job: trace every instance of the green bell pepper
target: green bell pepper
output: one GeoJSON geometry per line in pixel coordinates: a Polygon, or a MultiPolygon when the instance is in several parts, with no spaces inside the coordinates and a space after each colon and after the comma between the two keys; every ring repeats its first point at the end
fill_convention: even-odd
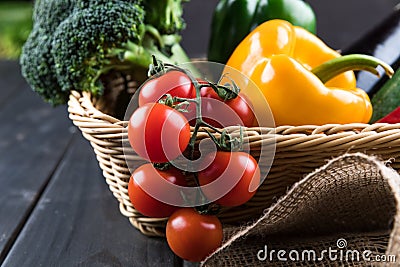
{"type": "Polygon", "coordinates": [[[267,20],[276,19],[281,19],[286,20],[294,25],[302,27],[315,34],[316,32],[316,20],[314,11],[309,4],[301,0],[220,0],[215,9],[213,15],[211,27],[211,34],[208,49],[208,60],[225,64],[236,47],[253,29],[267,20]]]}

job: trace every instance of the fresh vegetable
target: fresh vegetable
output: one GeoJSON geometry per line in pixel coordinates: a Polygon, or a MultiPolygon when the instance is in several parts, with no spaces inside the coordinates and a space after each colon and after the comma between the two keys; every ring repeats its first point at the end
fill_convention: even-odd
{"type": "Polygon", "coordinates": [[[315,15],[311,7],[305,2],[301,0],[220,0],[213,14],[211,29],[211,34],[208,49],[208,60],[225,64],[237,45],[255,28],[259,25],[268,20],[275,19],[281,19],[286,20],[295,25],[300,26],[313,33],[316,31],[316,20],[315,15]]]}
{"type": "Polygon", "coordinates": [[[372,99],[372,104],[374,108],[374,111],[370,122],[372,123],[384,117],[397,108],[400,104],[400,68],[395,73],[393,77],[383,85],[381,89],[376,93],[372,99]]]}
{"type": "Polygon", "coordinates": [[[193,85],[190,79],[187,75],[182,72],[178,71],[169,71],[162,75],[157,76],[152,78],[148,80],[141,86],[139,96],[139,107],[147,103],[152,103],[156,102],[162,98],[165,94],[169,94],[172,96],[184,98],[195,98],[195,90],[193,85]]]}
{"type": "Polygon", "coordinates": [[[375,58],[362,55],[355,55],[343,57],[338,53],[324,44],[319,38],[300,27],[294,26],[287,21],[279,20],[270,20],[259,26],[244,39],[235,50],[229,60],[227,65],[237,69],[247,76],[257,85],[264,95],[272,111],[276,125],[305,125],[309,124],[320,125],[332,123],[343,123],[368,122],[372,113],[372,107],[368,96],[363,90],[356,88],[356,80],[352,69],[363,69],[376,73],[376,67],[381,65],[389,76],[394,72],[390,66],[375,58]]]}
{"type": "Polygon", "coordinates": [[[182,208],[173,213],[168,220],[166,228],[166,235],[167,241],[172,251],[177,255],[183,259],[194,262],[199,262],[204,259],[219,247],[222,243],[223,234],[222,230],[222,226],[218,218],[212,215],[202,215],[192,208],[182,208]]]}
{"type": "Polygon", "coordinates": [[[160,218],[167,217],[180,208],[180,207],[167,204],[161,200],[170,199],[174,203],[183,203],[182,197],[178,189],[176,187],[176,191],[172,190],[173,187],[166,187],[162,182],[162,178],[173,185],[186,186],[185,178],[182,172],[172,167],[166,170],[158,170],[149,163],[141,166],[132,173],[128,186],[128,194],[131,202],[135,209],[139,211],[142,214],[149,217],[160,218]]]}
{"type": "Polygon", "coordinates": [[[198,173],[198,178],[204,194],[211,200],[218,199],[214,202],[222,206],[230,207],[242,205],[248,201],[255,194],[260,182],[260,170],[256,161],[252,156],[244,152],[237,152],[217,151],[216,154],[212,153],[205,155],[204,162],[212,162],[206,168],[198,173]],[[218,183],[209,188],[204,186],[213,182],[216,181],[218,183]]]}
{"type": "Polygon", "coordinates": [[[101,82],[98,78],[107,68],[120,68],[124,67],[120,60],[130,60],[127,53],[123,54],[116,50],[118,44],[126,44],[128,41],[139,42],[141,33],[139,27],[143,14],[138,6],[134,9],[134,3],[109,1],[103,4],[92,4],[85,8],[76,10],[67,18],[60,23],[53,34],[51,53],[53,56],[57,78],[59,84],[64,92],[74,88],[84,88],[98,95],[103,89],[101,82]],[[112,63],[113,59],[117,62],[112,63]]]}
{"type": "Polygon", "coordinates": [[[253,126],[253,124],[255,117],[253,110],[252,104],[250,100],[245,94],[239,93],[237,97],[225,101],[217,94],[213,88],[209,87],[205,87],[201,89],[202,104],[202,116],[205,122],[206,122],[213,126],[222,128],[228,126],[235,125],[239,125],[249,127],[253,126]]]}
{"type": "Polygon", "coordinates": [[[378,123],[389,123],[393,124],[396,123],[400,123],[400,107],[397,107],[396,109],[384,117],[375,122],[378,123]]]}
{"type": "Polygon", "coordinates": [[[190,127],[186,118],[178,111],[168,106],[157,103],[148,103],[138,108],[132,115],[128,123],[128,136],[130,144],[136,153],[143,158],[155,163],[163,163],[171,161],[177,158],[185,150],[188,145],[190,137],[190,127]]]}
{"type": "MultiPolygon", "coordinates": [[[[247,96],[241,93],[240,92],[236,98],[224,101],[211,87],[206,87],[201,89],[201,106],[202,120],[209,125],[219,128],[223,128],[229,126],[236,125],[250,127],[254,126],[255,115],[254,115],[251,102],[247,96]]],[[[196,122],[196,110],[195,106],[192,102],[188,107],[186,112],[182,114],[188,119],[191,126],[194,126],[196,122]]]]}
{"type": "Polygon", "coordinates": [[[180,16],[181,12],[181,1],[149,1],[131,0],[127,1],[117,0],[88,0],[39,0],[35,3],[33,17],[34,27],[23,49],[20,61],[22,73],[34,91],[38,92],[44,99],[54,105],[66,103],[70,90],[85,90],[97,95],[103,94],[104,88],[100,78],[104,74],[114,70],[122,71],[136,74],[136,81],[145,80],[147,67],[152,61],[152,54],[166,62],[176,63],[190,61],[179,45],[180,36],[178,32],[183,26],[180,16]],[[174,20],[155,20],[153,12],[159,12],[164,10],[174,20]],[[145,24],[150,21],[158,24],[145,24]],[[168,30],[168,34],[161,34],[168,30]]]}

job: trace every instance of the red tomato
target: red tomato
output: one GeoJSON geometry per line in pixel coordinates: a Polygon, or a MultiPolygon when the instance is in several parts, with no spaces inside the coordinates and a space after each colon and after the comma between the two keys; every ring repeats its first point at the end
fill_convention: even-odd
{"type": "Polygon", "coordinates": [[[190,126],[186,118],[179,112],[165,105],[157,103],[151,103],[138,108],[132,115],[128,124],[128,137],[130,144],[136,153],[143,158],[152,162],[159,163],[171,161],[178,157],[184,151],[188,144],[190,137],[190,126]]]}
{"type": "Polygon", "coordinates": [[[201,89],[202,103],[202,108],[203,118],[204,116],[206,121],[209,116],[211,119],[209,123],[216,127],[224,127],[234,125],[239,125],[249,127],[253,126],[253,123],[255,116],[252,109],[252,105],[250,101],[246,95],[239,93],[237,97],[229,100],[223,101],[214,90],[210,87],[206,87],[201,89]],[[221,102],[226,105],[228,109],[219,103],[221,102]]]}
{"type": "Polygon", "coordinates": [[[255,159],[250,155],[244,152],[232,152],[218,151],[214,153],[207,154],[204,159],[204,162],[211,162],[207,167],[198,173],[199,182],[202,187],[202,191],[209,200],[215,200],[215,202],[221,205],[230,207],[242,205],[248,201],[256,192],[256,190],[260,182],[260,169],[255,159]]]}
{"type": "Polygon", "coordinates": [[[216,216],[206,215],[202,215],[200,214],[192,208],[182,208],[173,213],[167,222],[166,231],[166,235],[167,241],[172,251],[177,255],[183,259],[194,262],[199,262],[204,259],[219,247],[222,243],[223,234],[222,230],[222,226],[219,220],[216,216]]]}
{"type": "MultiPolygon", "coordinates": [[[[238,125],[249,127],[253,126],[255,116],[253,112],[251,102],[246,95],[240,93],[236,98],[224,101],[217,94],[211,87],[203,87],[201,90],[201,103],[202,117],[205,122],[215,127],[223,128],[227,126],[238,125]]],[[[189,105],[188,112],[183,114],[189,121],[193,127],[195,124],[196,112],[194,103],[189,105]]],[[[200,80],[199,83],[204,84],[205,82],[200,80]]]]}
{"type": "Polygon", "coordinates": [[[145,82],[141,87],[139,94],[139,106],[142,106],[147,103],[152,103],[156,102],[163,97],[167,93],[173,96],[185,98],[195,98],[196,92],[194,87],[189,77],[185,73],[178,71],[169,71],[162,75],[156,78],[151,79],[145,82]]]}
{"type": "Polygon", "coordinates": [[[164,203],[162,200],[167,201],[170,203],[183,203],[183,199],[177,187],[172,189],[161,183],[160,180],[164,179],[172,185],[186,186],[185,177],[180,171],[175,168],[171,168],[164,171],[158,170],[149,163],[141,166],[134,171],[130,179],[128,186],[128,194],[131,202],[135,209],[145,216],[157,218],[168,217],[175,211],[179,209],[179,207],[164,203]]]}

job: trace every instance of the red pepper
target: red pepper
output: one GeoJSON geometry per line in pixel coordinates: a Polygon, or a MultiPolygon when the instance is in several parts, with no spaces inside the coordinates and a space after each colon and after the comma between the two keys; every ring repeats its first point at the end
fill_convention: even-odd
{"type": "Polygon", "coordinates": [[[393,124],[396,123],[400,123],[400,107],[398,107],[390,113],[384,117],[377,121],[375,122],[380,123],[389,123],[393,124]]]}

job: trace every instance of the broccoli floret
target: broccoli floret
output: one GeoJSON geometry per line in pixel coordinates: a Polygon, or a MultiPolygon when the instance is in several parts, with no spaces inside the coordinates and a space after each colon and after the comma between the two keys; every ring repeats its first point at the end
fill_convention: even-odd
{"type": "Polygon", "coordinates": [[[145,23],[151,25],[156,25],[157,30],[162,34],[175,34],[184,29],[185,25],[182,15],[183,11],[182,6],[182,0],[144,0],[143,2],[146,12],[145,23]]]}
{"type": "Polygon", "coordinates": [[[117,68],[124,65],[116,60],[118,56],[123,60],[123,55],[116,55],[113,49],[118,48],[123,48],[128,41],[139,42],[143,29],[141,27],[144,15],[140,7],[127,2],[122,2],[108,1],[105,4],[92,6],[75,12],[60,24],[54,34],[51,53],[54,57],[55,67],[59,83],[64,92],[72,88],[88,90],[95,94],[102,93],[102,84],[98,78],[110,68],[117,68]]]}
{"type": "Polygon", "coordinates": [[[49,34],[55,31],[59,24],[65,19],[72,13],[76,6],[76,0],[36,0],[34,5],[33,16],[34,27],[39,27],[45,30],[49,34]]]}
{"type": "Polygon", "coordinates": [[[51,52],[51,37],[38,27],[33,29],[28,40],[24,46],[20,57],[21,69],[23,75],[32,88],[47,101],[54,105],[65,103],[68,97],[68,92],[62,92],[61,88],[58,83],[54,68],[54,61],[51,52]]]}
{"type": "MultiPolygon", "coordinates": [[[[78,3],[75,5],[79,8],[77,9],[84,9],[95,5],[100,6],[106,4],[110,2],[122,2],[130,4],[139,5],[141,4],[142,0],[74,0],[78,3]]],[[[142,7],[141,9],[143,9],[142,7]]]]}
{"type": "Polygon", "coordinates": [[[22,50],[20,60],[22,73],[34,91],[38,92],[44,99],[54,105],[66,103],[71,90],[86,90],[98,95],[103,93],[102,75],[112,70],[125,71],[131,73],[145,73],[154,55],[166,62],[175,63],[185,62],[189,60],[185,53],[179,44],[180,38],[178,31],[184,23],[180,18],[182,7],[177,5],[178,1],[163,0],[157,1],[151,0],[36,0],[33,17],[34,27],[22,50]],[[175,14],[167,16],[172,19],[166,24],[161,22],[161,17],[157,20],[149,19],[154,16],[155,12],[162,14],[175,14]],[[149,25],[145,23],[153,23],[155,25],[149,25]]]}
{"type": "Polygon", "coordinates": [[[75,1],[71,0],[36,0],[33,12],[33,28],[27,40],[22,48],[20,59],[21,70],[22,74],[33,89],[38,93],[47,101],[54,105],[62,104],[67,101],[69,93],[62,91],[57,79],[56,73],[54,67],[54,59],[51,53],[53,34],[61,22],[70,15],[75,7],[75,1]]]}

